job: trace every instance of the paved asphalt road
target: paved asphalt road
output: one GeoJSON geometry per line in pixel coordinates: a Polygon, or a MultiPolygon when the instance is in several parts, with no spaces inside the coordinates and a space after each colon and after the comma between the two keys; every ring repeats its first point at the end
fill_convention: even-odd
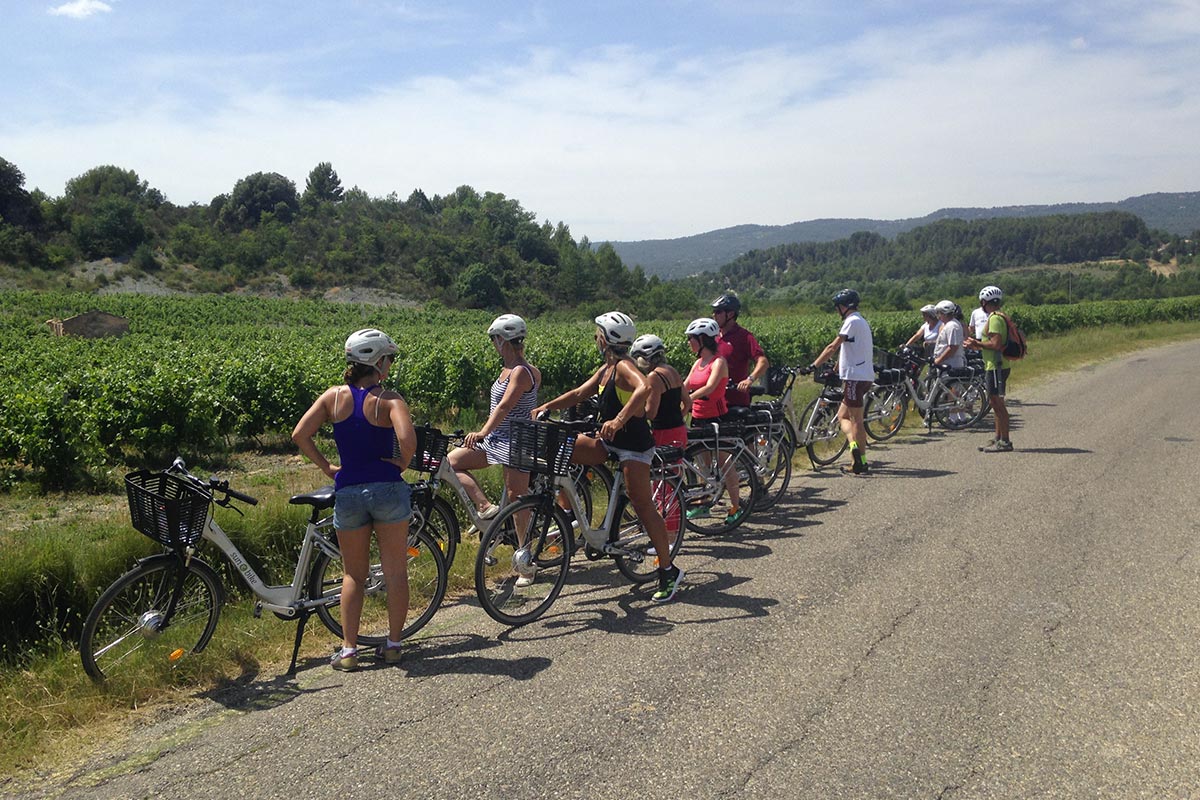
{"type": "Polygon", "coordinates": [[[688,540],[680,560],[689,577],[676,603],[658,607],[605,564],[582,564],[549,616],[523,629],[506,630],[466,604],[445,609],[402,666],[341,675],[314,660],[293,681],[262,674],[249,686],[171,713],[77,771],[8,793],[23,797],[118,798],[795,798],[1200,798],[1200,690],[1198,682],[1200,425],[1191,420],[1200,394],[1200,342],[1188,342],[1090,368],[1014,395],[1013,454],[979,454],[986,432],[915,434],[873,451],[874,475],[862,478],[803,472],[786,502],[735,536],[688,540]]]}

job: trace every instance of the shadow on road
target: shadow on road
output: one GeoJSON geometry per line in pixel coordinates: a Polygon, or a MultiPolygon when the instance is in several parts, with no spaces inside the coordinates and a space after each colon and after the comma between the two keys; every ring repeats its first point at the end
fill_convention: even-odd
{"type": "Polygon", "coordinates": [[[1018,453],[1048,454],[1065,455],[1071,455],[1092,454],[1093,451],[1085,449],[1066,447],[1036,448],[1016,447],[1013,452],[1018,453]]]}
{"type": "MultiPolygon", "coordinates": [[[[337,687],[332,686],[304,688],[297,685],[294,675],[280,674],[266,680],[254,680],[260,671],[257,662],[245,662],[241,665],[242,673],[238,678],[223,682],[214,688],[199,695],[228,708],[243,711],[266,710],[282,706],[306,694],[312,694],[337,687]]],[[[307,668],[319,666],[328,663],[324,657],[302,659],[298,667],[298,672],[307,668]]]]}
{"type": "MultiPolygon", "coordinates": [[[[515,680],[529,680],[552,664],[552,659],[540,656],[531,656],[514,659],[508,658],[492,658],[480,654],[484,651],[503,646],[501,641],[476,634],[463,633],[418,639],[406,648],[405,658],[400,667],[409,677],[422,677],[455,674],[478,674],[510,677],[515,680]]],[[[380,662],[380,668],[390,668],[380,662]]]]}

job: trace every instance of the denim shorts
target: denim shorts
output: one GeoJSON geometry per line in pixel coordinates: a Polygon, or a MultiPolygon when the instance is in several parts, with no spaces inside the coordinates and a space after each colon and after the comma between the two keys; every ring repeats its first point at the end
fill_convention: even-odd
{"type": "Polygon", "coordinates": [[[403,481],[393,481],[350,485],[336,490],[333,520],[335,528],[339,530],[352,530],[374,523],[397,523],[407,521],[411,518],[411,491],[409,485],[403,481]]]}

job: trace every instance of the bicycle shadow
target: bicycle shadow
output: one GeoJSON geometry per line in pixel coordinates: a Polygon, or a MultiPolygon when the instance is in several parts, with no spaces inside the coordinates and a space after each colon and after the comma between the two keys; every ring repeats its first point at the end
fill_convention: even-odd
{"type": "MultiPolygon", "coordinates": [[[[326,691],[337,687],[329,686],[303,687],[297,683],[295,675],[289,675],[285,672],[264,680],[254,680],[260,673],[260,666],[255,659],[242,658],[238,660],[242,671],[238,677],[220,681],[215,687],[197,695],[230,709],[240,711],[262,711],[280,707],[304,695],[326,691]]],[[[325,657],[302,658],[297,670],[328,663],[325,657]]]]}
{"type": "Polygon", "coordinates": [[[1093,454],[1094,451],[1079,448],[1067,447],[1029,448],[1022,447],[1018,448],[1014,448],[1013,452],[1020,453],[1044,454],[1063,455],[1078,455],[1093,454]]]}
{"type": "MultiPolygon", "coordinates": [[[[553,664],[552,659],[542,656],[530,656],[513,659],[495,658],[479,655],[483,651],[503,646],[502,641],[477,634],[463,633],[432,636],[415,640],[405,647],[405,658],[400,665],[401,671],[408,677],[429,677],[456,674],[473,674],[508,677],[517,680],[529,680],[553,664]]],[[[380,668],[393,668],[380,662],[380,668]]]]}
{"type": "Polygon", "coordinates": [[[730,590],[752,580],[747,577],[721,572],[689,571],[674,600],[662,608],[681,603],[718,610],[725,609],[731,613],[714,613],[697,618],[669,619],[655,612],[660,606],[651,601],[650,596],[657,588],[654,583],[631,587],[630,591],[616,599],[617,608],[613,608],[613,599],[607,594],[576,602],[574,606],[559,613],[545,615],[538,625],[510,629],[499,635],[498,640],[527,642],[555,639],[589,630],[635,636],[663,636],[680,626],[731,622],[742,619],[766,616],[770,608],[779,604],[778,599],[732,594],[730,590]]]}

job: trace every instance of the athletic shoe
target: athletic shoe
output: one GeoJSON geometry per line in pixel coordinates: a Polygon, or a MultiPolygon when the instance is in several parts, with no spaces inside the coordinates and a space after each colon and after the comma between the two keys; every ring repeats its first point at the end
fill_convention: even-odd
{"type": "Polygon", "coordinates": [[[869,467],[866,462],[856,461],[850,465],[843,465],[839,468],[843,474],[852,475],[865,475],[869,474],[869,467]]]}
{"type": "Polygon", "coordinates": [[[686,514],[686,518],[690,520],[710,516],[712,510],[708,507],[700,506],[696,506],[687,510],[686,514]]]}
{"type": "Polygon", "coordinates": [[[658,569],[659,589],[651,596],[655,602],[667,602],[673,599],[684,577],[684,571],[673,564],[669,570],[658,569]]]}
{"type": "Polygon", "coordinates": [[[349,672],[354,671],[358,669],[358,653],[357,649],[352,649],[348,653],[344,653],[343,649],[339,648],[333,655],[330,661],[331,667],[335,670],[349,672]]]}
{"type": "Polygon", "coordinates": [[[375,651],[376,658],[381,660],[388,664],[396,664],[400,663],[402,656],[402,651],[400,645],[387,646],[386,643],[378,646],[375,651]]]}
{"type": "Polygon", "coordinates": [[[982,452],[992,453],[1005,452],[1013,452],[1013,446],[1010,440],[996,439],[986,447],[980,448],[982,452]]]}
{"type": "Polygon", "coordinates": [[[730,525],[737,523],[746,515],[747,511],[746,507],[742,506],[728,513],[724,520],[725,524],[730,525]]]}
{"type": "Polygon", "coordinates": [[[477,513],[481,520],[488,520],[493,518],[498,514],[501,509],[499,505],[489,503],[489,505],[477,513]]]}
{"type": "Polygon", "coordinates": [[[535,582],[536,570],[534,570],[527,573],[523,572],[519,573],[514,585],[518,588],[523,588],[531,585],[535,582]]]}

